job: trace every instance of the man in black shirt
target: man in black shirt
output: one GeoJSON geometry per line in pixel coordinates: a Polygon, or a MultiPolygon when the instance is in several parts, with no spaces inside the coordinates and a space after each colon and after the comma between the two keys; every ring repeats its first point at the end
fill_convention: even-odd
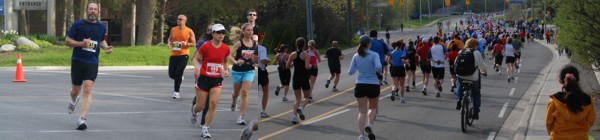
{"type": "Polygon", "coordinates": [[[325,58],[329,59],[328,60],[328,65],[331,75],[327,81],[325,87],[328,88],[331,80],[335,77],[334,85],[332,90],[333,92],[337,92],[338,90],[336,87],[339,81],[340,77],[341,70],[341,66],[340,59],[341,61],[344,57],[344,56],[341,51],[338,47],[338,43],[337,41],[333,41],[332,43],[332,47],[329,48],[326,52],[325,58]]]}

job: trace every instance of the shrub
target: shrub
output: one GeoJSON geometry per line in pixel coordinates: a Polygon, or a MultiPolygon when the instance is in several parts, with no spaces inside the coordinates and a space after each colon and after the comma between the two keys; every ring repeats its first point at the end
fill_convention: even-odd
{"type": "Polygon", "coordinates": [[[43,48],[48,47],[52,47],[53,45],[53,44],[45,40],[35,39],[33,39],[33,42],[39,45],[39,46],[43,48]]]}
{"type": "Polygon", "coordinates": [[[13,30],[1,30],[0,33],[0,39],[13,41],[17,39],[19,37],[18,32],[17,32],[13,30]]]}
{"type": "Polygon", "coordinates": [[[30,46],[19,45],[17,48],[18,51],[23,52],[32,52],[40,50],[35,48],[34,48],[30,46]]]}
{"type": "Polygon", "coordinates": [[[38,34],[40,35],[36,35],[36,37],[37,39],[46,41],[52,43],[61,41],[65,41],[64,40],[60,40],[60,38],[59,37],[43,34],[38,34]]]}
{"type": "Polygon", "coordinates": [[[0,46],[4,45],[5,44],[15,44],[10,40],[0,40],[0,46]]]}

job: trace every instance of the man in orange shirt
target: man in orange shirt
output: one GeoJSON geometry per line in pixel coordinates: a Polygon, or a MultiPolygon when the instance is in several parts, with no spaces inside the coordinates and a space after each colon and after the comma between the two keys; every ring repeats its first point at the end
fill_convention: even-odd
{"type": "Polygon", "coordinates": [[[195,36],[193,31],[185,25],[187,18],[185,15],[178,15],[177,22],[177,26],[172,28],[170,34],[168,41],[168,47],[172,50],[169,62],[169,77],[174,80],[174,88],[173,99],[177,99],[180,98],[179,90],[183,79],[183,75],[185,67],[186,67],[189,56],[189,47],[195,45],[195,36]]]}
{"type": "Polygon", "coordinates": [[[454,34],[453,39],[453,40],[449,42],[446,48],[449,49],[453,48],[452,47],[451,44],[457,44],[458,49],[461,50],[463,49],[463,44],[460,39],[458,35],[459,34],[454,34]]]}

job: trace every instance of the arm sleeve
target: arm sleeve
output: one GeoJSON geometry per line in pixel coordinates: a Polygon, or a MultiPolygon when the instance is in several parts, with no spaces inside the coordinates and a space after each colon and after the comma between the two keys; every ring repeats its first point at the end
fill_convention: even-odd
{"type": "Polygon", "coordinates": [[[262,47],[262,49],[259,49],[258,55],[259,59],[259,60],[263,60],[268,59],[267,55],[267,51],[266,48],[262,47]]]}
{"type": "Polygon", "coordinates": [[[479,51],[475,51],[477,52],[474,52],[475,59],[478,69],[480,69],[481,72],[486,73],[487,73],[486,66],[486,65],[483,58],[482,57],[481,53],[479,51]]]}
{"type": "Polygon", "coordinates": [[[355,56],[353,57],[348,71],[349,73],[349,75],[353,75],[356,71],[356,66],[357,68],[355,60],[357,55],[353,55],[355,56]]]}
{"type": "Polygon", "coordinates": [[[589,124],[590,129],[592,126],[593,128],[593,126],[595,122],[596,115],[595,111],[594,102],[593,100],[592,103],[591,108],[592,108],[588,115],[586,117],[587,120],[589,124]]]}
{"type": "Polygon", "coordinates": [[[549,103],[548,103],[546,115],[545,117],[546,127],[548,135],[550,135],[551,132],[554,126],[554,123],[555,119],[552,114],[555,112],[556,108],[556,106],[554,104],[552,99],[550,99],[549,103]]]}
{"type": "Polygon", "coordinates": [[[379,59],[379,55],[377,53],[373,53],[375,57],[373,57],[373,63],[375,64],[375,68],[377,71],[378,72],[382,72],[382,65],[379,59]]]}
{"type": "Polygon", "coordinates": [[[70,38],[76,40],[73,38],[75,38],[77,31],[78,33],[77,28],[77,24],[73,23],[75,24],[72,24],[68,31],[67,36],[70,38]]]}

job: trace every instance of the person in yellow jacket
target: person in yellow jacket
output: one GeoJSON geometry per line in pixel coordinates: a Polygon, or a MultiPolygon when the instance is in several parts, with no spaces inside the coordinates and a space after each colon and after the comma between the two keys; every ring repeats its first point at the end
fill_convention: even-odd
{"type": "Polygon", "coordinates": [[[551,140],[587,140],[589,129],[593,126],[596,117],[592,98],[581,90],[579,83],[579,73],[577,69],[570,65],[566,65],[561,71],[559,77],[559,81],[563,86],[562,91],[552,95],[549,97],[551,98],[547,107],[546,119],[546,128],[551,140]]]}

